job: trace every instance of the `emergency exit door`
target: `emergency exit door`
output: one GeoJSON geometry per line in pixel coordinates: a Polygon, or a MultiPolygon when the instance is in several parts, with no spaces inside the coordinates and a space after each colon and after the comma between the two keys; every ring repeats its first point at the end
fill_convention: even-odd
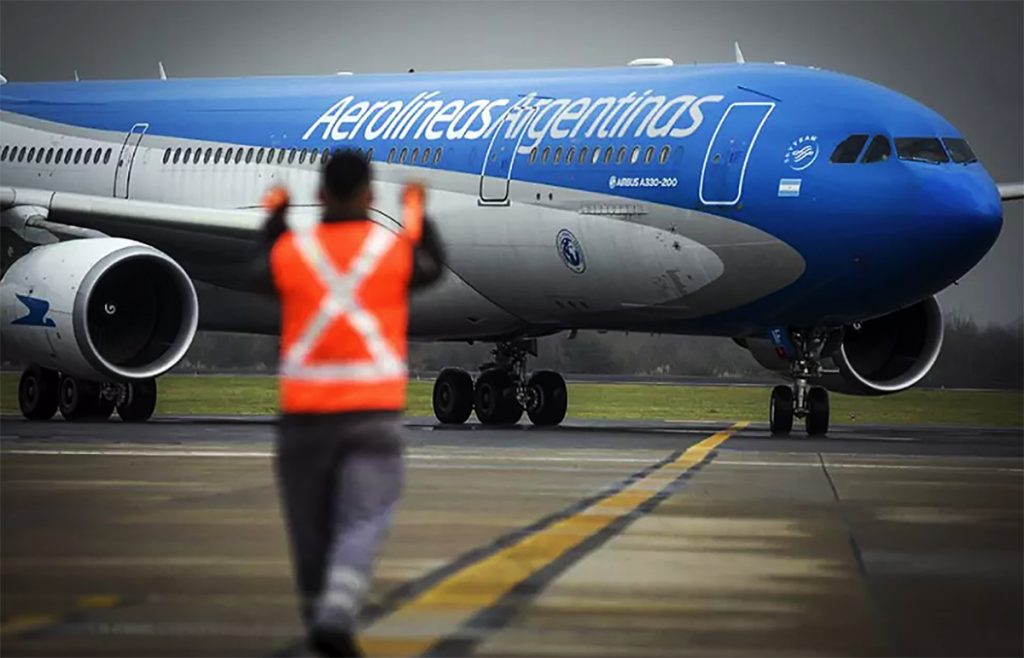
{"type": "Polygon", "coordinates": [[[728,107],[713,135],[705,157],[700,181],[699,196],[702,203],[708,205],[734,205],[740,201],[749,158],[757,139],[775,104],[768,102],[737,102],[728,107]]]}
{"type": "Polygon", "coordinates": [[[481,205],[508,205],[510,183],[514,166],[518,151],[530,121],[536,108],[521,104],[517,104],[508,109],[502,116],[492,134],[488,148],[485,153],[481,173],[479,193],[479,201],[481,205]]]}
{"type": "Polygon", "coordinates": [[[116,163],[113,196],[117,198],[127,198],[132,167],[138,147],[149,126],[149,123],[136,123],[127,134],[120,150],[116,163]]]}

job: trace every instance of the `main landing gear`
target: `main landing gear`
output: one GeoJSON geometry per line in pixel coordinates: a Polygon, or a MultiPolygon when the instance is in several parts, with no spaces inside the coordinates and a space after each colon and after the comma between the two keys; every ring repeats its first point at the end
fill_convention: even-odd
{"type": "Polygon", "coordinates": [[[808,380],[822,376],[820,361],[821,355],[828,339],[828,333],[824,330],[793,330],[790,335],[797,355],[792,359],[791,374],[794,382],[792,386],[776,385],[771,394],[769,414],[770,431],[774,435],[787,435],[792,431],[794,417],[804,419],[807,434],[811,436],[821,436],[828,433],[830,410],[828,390],[821,386],[810,386],[808,380]]]}
{"type": "Polygon", "coordinates": [[[20,408],[24,417],[31,420],[50,420],[59,409],[64,419],[70,421],[104,420],[110,417],[115,409],[123,421],[140,422],[148,420],[155,410],[157,395],[155,379],[142,380],[124,383],[100,383],[70,376],[37,366],[31,366],[24,371],[20,379],[18,394],[20,408]]]}
{"type": "Polygon", "coordinates": [[[564,419],[567,408],[567,388],[564,380],[558,372],[543,370],[527,376],[526,360],[529,355],[536,355],[536,340],[498,343],[493,351],[493,361],[483,365],[475,384],[469,372],[456,368],[444,368],[436,379],[433,392],[433,409],[439,422],[450,424],[463,424],[475,409],[479,422],[488,425],[505,425],[518,423],[525,411],[534,425],[545,426],[557,425],[564,419]]]}

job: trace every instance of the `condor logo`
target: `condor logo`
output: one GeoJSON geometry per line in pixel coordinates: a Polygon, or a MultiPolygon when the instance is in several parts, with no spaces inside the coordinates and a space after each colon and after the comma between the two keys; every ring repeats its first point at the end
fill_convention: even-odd
{"type": "Polygon", "coordinates": [[[16,294],[16,298],[27,308],[27,314],[22,317],[16,319],[10,324],[19,325],[38,326],[51,328],[57,326],[52,318],[46,317],[50,309],[50,305],[48,301],[25,295],[16,294]]]}

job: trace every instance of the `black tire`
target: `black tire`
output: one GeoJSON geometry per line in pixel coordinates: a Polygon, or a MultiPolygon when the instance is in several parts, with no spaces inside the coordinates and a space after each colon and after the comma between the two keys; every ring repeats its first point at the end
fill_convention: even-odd
{"type": "Polygon", "coordinates": [[[100,387],[97,383],[68,376],[64,376],[60,378],[58,408],[66,421],[79,421],[90,420],[96,417],[100,411],[100,387]]]}
{"type": "Polygon", "coordinates": [[[151,418],[155,410],[157,399],[157,387],[155,378],[130,382],[126,384],[126,395],[124,401],[116,407],[122,421],[131,422],[145,422],[151,418]]]}
{"type": "Polygon", "coordinates": [[[790,387],[781,385],[775,387],[772,391],[770,403],[769,423],[772,435],[787,435],[792,431],[794,413],[793,392],[790,387]]]}
{"type": "Polygon", "coordinates": [[[830,404],[828,391],[819,385],[810,388],[807,396],[808,414],[805,419],[806,431],[809,436],[822,436],[828,433],[830,414],[830,404]]]}
{"type": "Polygon", "coordinates": [[[24,418],[31,420],[50,420],[57,411],[59,395],[59,377],[57,372],[36,366],[32,366],[24,371],[20,379],[18,392],[19,406],[24,418]]]}
{"type": "Polygon", "coordinates": [[[464,370],[457,368],[446,368],[441,370],[434,384],[432,400],[435,417],[442,423],[449,424],[462,424],[468,419],[473,410],[474,400],[474,389],[472,377],[464,370]]]}
{"type": "Polygon", "coordinates": [[[527,410],[529,417],[535,426],[552,426],[557,425],[564,419],[567,409],[567,389],[564,379],[559,373],[552,371],[538,371],[532,375],[529,381],[529,386],[538,403],[536,408],[527,410]]]}
{"type": "Polygon", "coordinates": [[[477,416],[481,423],[490,425],[499,424],[515,424],[520,418],[524,410],[516,399],[514,382],[508,373],[500,369],[492,369],[483,372],[478,378],[475,386],[474,405],[477,416]]]}

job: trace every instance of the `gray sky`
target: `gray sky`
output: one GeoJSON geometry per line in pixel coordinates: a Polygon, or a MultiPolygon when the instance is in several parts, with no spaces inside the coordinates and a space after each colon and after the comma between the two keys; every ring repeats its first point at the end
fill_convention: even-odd
{"type": "MultiPolygon", "coordinates": [[[[639,1],[513,2],[169,2],[59,2],[3,0],[0,4],[0,71],[12,81],[71,79],[76,68],[84,79],[156,77],[158,59],[163,61],[170,76],[183,77],[406,71],[620,65],[640,56],[667,56],[679,63],[730,61],[734,39],[740,42],[748,61],[781,60],[854,74],[903,92],[940,112],[964,133],[996,181],[1024,181],[1024,2],[992,2],[643,2],[639,1]]],[[[1009,322],[1021,318],[1024,293],[1024,202],[1005,204],[1004,230],[993,250],[969,275],[939,297],[945,309],[966,313],[981,321],[1009,322]]]]}

